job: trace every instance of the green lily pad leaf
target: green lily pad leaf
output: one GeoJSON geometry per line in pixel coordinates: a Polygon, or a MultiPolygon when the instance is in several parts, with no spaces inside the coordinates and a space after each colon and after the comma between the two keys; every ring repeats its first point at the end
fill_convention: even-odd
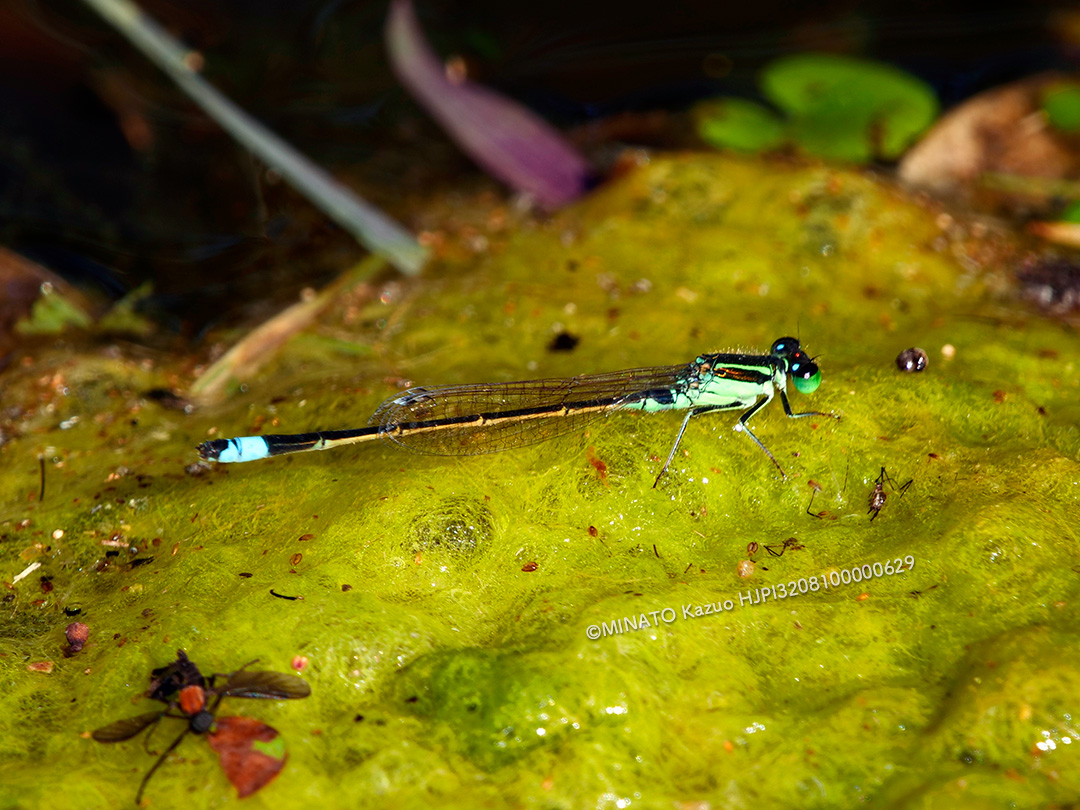
{"type": "Polygon", "coordinates": [[[1042,99],[1042,105],[1050,123],[1057,129],[1068,132],[1074,132],[1080,130],[1080,85],[1067,82],[1062,82],[1053,85],[1047,90],[1042,99]]]}
{"type": "Polygon", "coordinates": [[[712,146],[725,147],[748,152],[762,151],[778,147],[785,141],[784,123],[775,113],[760,104],[744,99],[730,98],[703,103],[695,108],[695,126],[700,137],[712,146]]]}
{"type": "Polygon", "coordinates": [[[825,158],[861,162],[872,158],[895,159],[934,119],[938,110],[937,100],[931,88],[920,80],[894,67],[885,64],[843,56],[824,54],[804,54],[778,60],[766,68],[762,76],[762,88],[767,98],[790,115],[790,136],[807,151],[825,158]]]}

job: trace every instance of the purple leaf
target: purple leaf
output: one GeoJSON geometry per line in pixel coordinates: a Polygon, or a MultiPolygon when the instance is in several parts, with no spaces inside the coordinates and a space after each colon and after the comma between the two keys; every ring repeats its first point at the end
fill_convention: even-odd
{"type": "Polygon", "coordinates": [[[490,174],[517,190],[531,195],[546,209],[556,209],[582,195],[590,185],[592,170],[585,158],[551,126],[531,111],[491,90],[465,80],[450,81],[443,64],[425,41],[410,0],[391,0],[386,36],[392,66],[398,78],[425,110],[433,116],[465,153],[490,174]]]}

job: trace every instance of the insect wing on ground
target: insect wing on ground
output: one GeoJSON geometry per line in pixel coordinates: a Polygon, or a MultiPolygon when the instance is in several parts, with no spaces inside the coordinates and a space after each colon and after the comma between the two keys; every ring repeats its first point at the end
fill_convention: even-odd
{"type": "MultiPolygon", "coordinates": [[[[165,716],[167,709],[120,720],[92,732],[92,738],[96,741],[105,743],[120,742],[130,739],[165,716]]],[[[165,761],[168,756],[179,744],[192,728],[190,723],[172,742],[157,759],[141,780],[135,799],[136,805],[140,803],[145,789],[151,777],[165,761]]]]}
{"type": "Polygon", "coordinates": [[[132,738],[157,721],[165,714],[164,710],[154,711],[117,721],[95,730],[91,736],[95,741],[104,743],[121,742],[132,738]]]}
{"type": "Polygon", "coordinates": [[[240,697],[262,699],[298,699],[310,696],[310,686],[304,679],[290,674],[268,671],[251,671],[241,670],[231,675],[223,687],[210,690],[223,697],[240,697]]]}
{"type": "Polygon", "coordinates": [[[284,766],[286,759],[284,743],[276,729],[253,718],[247,717],[218,717],[213,729],[206,737],[208,744],[219,756],[222,769],[228,779],[236,787],[239,798],[243,798],[257,791],[274,779],[284,766]]]}

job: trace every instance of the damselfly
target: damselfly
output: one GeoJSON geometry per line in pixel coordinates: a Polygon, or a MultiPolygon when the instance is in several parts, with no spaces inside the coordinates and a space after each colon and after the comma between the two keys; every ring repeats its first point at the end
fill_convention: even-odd
{"type": "Polygon", "coordinates": [[[840,418],[820,411],[793,413],[786,392],[789,378],[799,393],[812,394],[821,383],[821,371],[793,337],[776,339],[767,355],[739,354],[702,354],[689,364],[629,370],[563,379],[414,388],[381,404],[364,428],[281,435],[254,436],[206,441],[197,448],[204,459],[222,462],[241,462],[298,452],[328,449],[382,438],[412,452],[451,456],[477,455],[532,444],[575,431],[598,418],[622,411],[656,412],[685,409],[686,415],[654,486],[669,468],[691,417],[716,411],[745,409],[734,428],[745,432],[764,452],[786,478],[780,463],[748,427],[748,420],[779,393],[786,415],[792,418],[815,416],[840,418]]]}

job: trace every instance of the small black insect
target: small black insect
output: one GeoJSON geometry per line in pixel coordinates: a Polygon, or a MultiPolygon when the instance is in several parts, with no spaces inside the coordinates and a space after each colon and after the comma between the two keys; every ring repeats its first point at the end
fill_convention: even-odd
{"type": "Polygon", "coordinates": [[[875,519],[885,504],[887,497],[885,490],[885,484],[889,485],[893,490],[902,496],[913,482],[913,478],[898,488],[894,480],[890,477],[883,466],[879,475],[875,480],[875,484],[868,501],[869,505],[868,514],[872,512],[871,523],[875,519]]]}

